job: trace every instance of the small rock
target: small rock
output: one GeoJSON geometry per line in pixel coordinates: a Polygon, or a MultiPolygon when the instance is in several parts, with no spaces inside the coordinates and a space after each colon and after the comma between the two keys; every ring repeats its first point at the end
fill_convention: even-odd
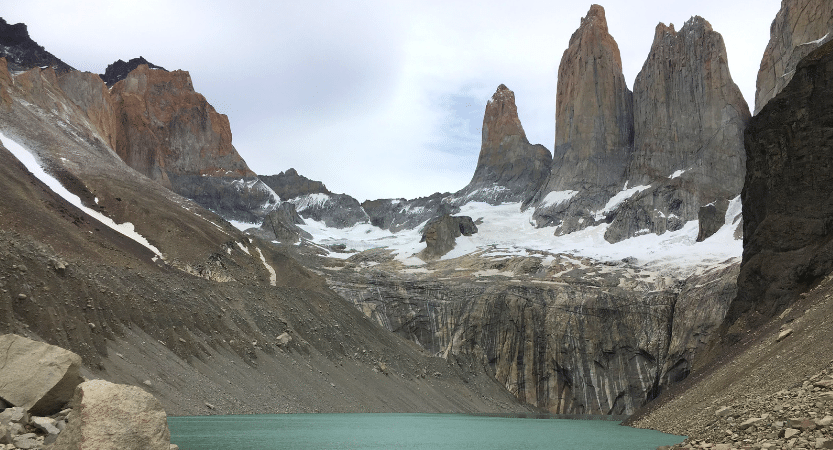
{"type": "Polygon", "coordinates": [[[833,449],[833,440],[825,438],[817,438],[815,444],[817,449],[833,449]]]}
{"type": "Polygon", "coordinates": [[[789,439],[795,436],[800,433],[800,430],[793,428],[785,428],[783,438],[785,439],[789,439]]]}
{"type": "Polygon", "coordinates": [[[27,299],[27,295],[22,293],[18,294],[18,300],[23,300],[27,299]]]}
{"type": "Polygon", "coordinates": [[[24,424],[28,423],[29,418],[28,414],[23,407],[14,407],[12,408],[8,408],[2,412],[0,412],[0,423],[7,424],[11,422],[16,423],[24,424]]]}
{"type": "Polygon", "coordinates": [[[54,434],[56,435],[60,433],[60,430],[55,426],[55,422],[53,419],[46,417],[41,417],[33,416],[30,420],[30,424],[48,434],[54,434]]]}
{"type": "Polygon", "coordinates": [[[732,408],[728,406],[723,406],[718,409],[715,413],[718,417],[726,417],[734,415],[734,412],[732,408]]]}
{"type": "Polygon", "coordinates": [[[204,402],[205,406],[213,410],[217,408],[212,404],[207,402],[206,402],[204,402]]]}
{"type": "Polygon", "coordinates": [[[0,424],[0,444],[12,444],[12,436],[11,432],[10,427],[4,424],[0,424]]]}
{"type": "Polygon", "coordinates": [[[781,331],[778,336],[776,340],[776,342],[780,342],[781,341],[787,337],[792,334],[793,330],[791,329],[786,329],[782,331],[781,331]]]}
{"type": "Polygon", "coordinates": [[[179,450],[179,449],[178,445],[174,444],[170,444],[170,450],[179,450]]]}
{"type": "Polygon", "coordinates": [[[748,419],[740,424],[738,427],[739,429],[744,430],[750,427],[758,424],[764,420],[764,419],[759,417],[757,418],[752,418],[748,419]]]}
{"type": "Polygon", "coordinates": [[[814,386],[829,389],[833,389],[833,379],[823,379],[825,380],[821,380],[814,383],[814,386]]]}
{"type": "Polygon", "coordinates": [[[815,423],[819,426],[824,427],[829,426],[832,422],[833,424],[833,416],[827,415],[824,418],[815,420],[815,423]]]}
{"type": "Polygon", "coordinates": [[[277,344],[282,347],[286,346],[287,345],[292,341],[292,337],[287,332],[283,332],[281,335],[277,336],[277,344]]]}
{"type": "Polygon", "coordinates": [[[21,435],[14,438],[12,443],[16,448],[21,449],[31,449],[40,448],[42,445],[42,439],[37,439],[36,433],[27,433],[21,435]]]}

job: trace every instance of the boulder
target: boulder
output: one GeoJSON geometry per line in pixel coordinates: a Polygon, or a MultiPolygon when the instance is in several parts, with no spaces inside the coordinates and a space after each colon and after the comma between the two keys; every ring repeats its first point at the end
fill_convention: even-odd
{"type": "Polygon", "coordinates": [[[165,412],[157,399],[139,387],[120,385],[101,380],[83,382],[77,387],[71,403],[73,409],[69,415],[67,425],[54,443],[53,450],[75,450],[81,448],[85,450],[113,449],[130,450],[170,450],[170,436],[165,412]]]}
{"type": "Polygon", "coordinates": [[[724,200],[711,203],[700,208],[698,215],[699,230],[696,241],[701,242],[716,233],[725,223],[725,217],[728,207],[729,201],[724,200]]]}
{"type": "Polygon", "coordinates": [[[444,215],[428,222],[423,229],[421,242],[425,242],[427,246],[419,255],[422,259],[437,259],[444,255],[454,248],[455,244],[456,238],[460,236],[470,236],[477,232],[477,227],[471,217],[465,216],[458,216],[444,215]]]}
{"type": "Polygon", "coordinates": [[[43,416],[57,413],[72,397],[75,387],[83,381],[80,375],[81,359],[78,355],[62,348],[41,342],[37,342],[18,335],[7,334],[0,336],[0,348],[5,353],[2,357],[6,363],[0,369],[0,396],[11,404],[22,408],[33,414],[43,416]]]}

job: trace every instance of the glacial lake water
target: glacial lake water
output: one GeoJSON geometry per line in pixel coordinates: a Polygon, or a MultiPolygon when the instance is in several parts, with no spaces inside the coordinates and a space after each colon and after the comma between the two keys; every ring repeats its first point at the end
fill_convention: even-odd
{"type": "Polygon", "coordinates": [[[515,449],[534,450],[538,449],[591,450],[609,449],[624,450],[653,450],[660,446],[681,443],[685,437],[620,426],[615,421],[599,420],[576,420],[544,418],[497,417],[459,414],[285,414],[281,415],[261,415],[168,417],[172,443],[177,444],[181,450],[214,450],[329,449],[333,450],[396,449],[466,450],[515,449]]]}

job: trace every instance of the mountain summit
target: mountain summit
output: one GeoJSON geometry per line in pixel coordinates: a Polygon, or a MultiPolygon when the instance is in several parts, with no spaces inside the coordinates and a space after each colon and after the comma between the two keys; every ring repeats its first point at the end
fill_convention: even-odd
{"type": "Polygon", "coordinates": [[[30,38],[26,24],[20,23],[12,25],[0,17],[0,57],[6,58],[8,69],[12,71],[22,71],[37,67],[51,66],[59,74],[66,73],[74,69],[47,51],[30,38]]]}

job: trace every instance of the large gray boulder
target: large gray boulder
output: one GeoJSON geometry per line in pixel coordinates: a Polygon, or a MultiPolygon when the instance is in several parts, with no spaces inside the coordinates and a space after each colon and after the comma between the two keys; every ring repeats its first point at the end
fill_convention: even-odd
{"type": "Polygon", "coordinates": [[[135,386],[120,385],[101,380],[83,382],[77,387],[71,403],[72,411],[69,415],[67,425],[55,442],[52,450],[109,450],[113,449],[126,450],[170,450],[170,433],[168,428],[166,414],[160,403],[154,396],[135,386]]]}
{"type": "Polygon", "coordinates": [[[0,357],[5,362],[0,369],[0,397],[14,406],[21,407],[35,415],[44,416],[56,413],[71,399],[75,389],[83,380],[80,375],[81,359],[78,355],[62,348],[16,335],[8,334],[0,336],[0,357]]]}
{"type": "Polygon", "coordinates": [[[456,238],[463,236],[470,236],[477,232],[477,228],[471,217],[465,216],[457,216],[446,215],[430,220],[423,229],[421,242],[426,242],[426,248],[419,255],[423,260],[438,259],[453,249],[456,243],[456,238]]]}

